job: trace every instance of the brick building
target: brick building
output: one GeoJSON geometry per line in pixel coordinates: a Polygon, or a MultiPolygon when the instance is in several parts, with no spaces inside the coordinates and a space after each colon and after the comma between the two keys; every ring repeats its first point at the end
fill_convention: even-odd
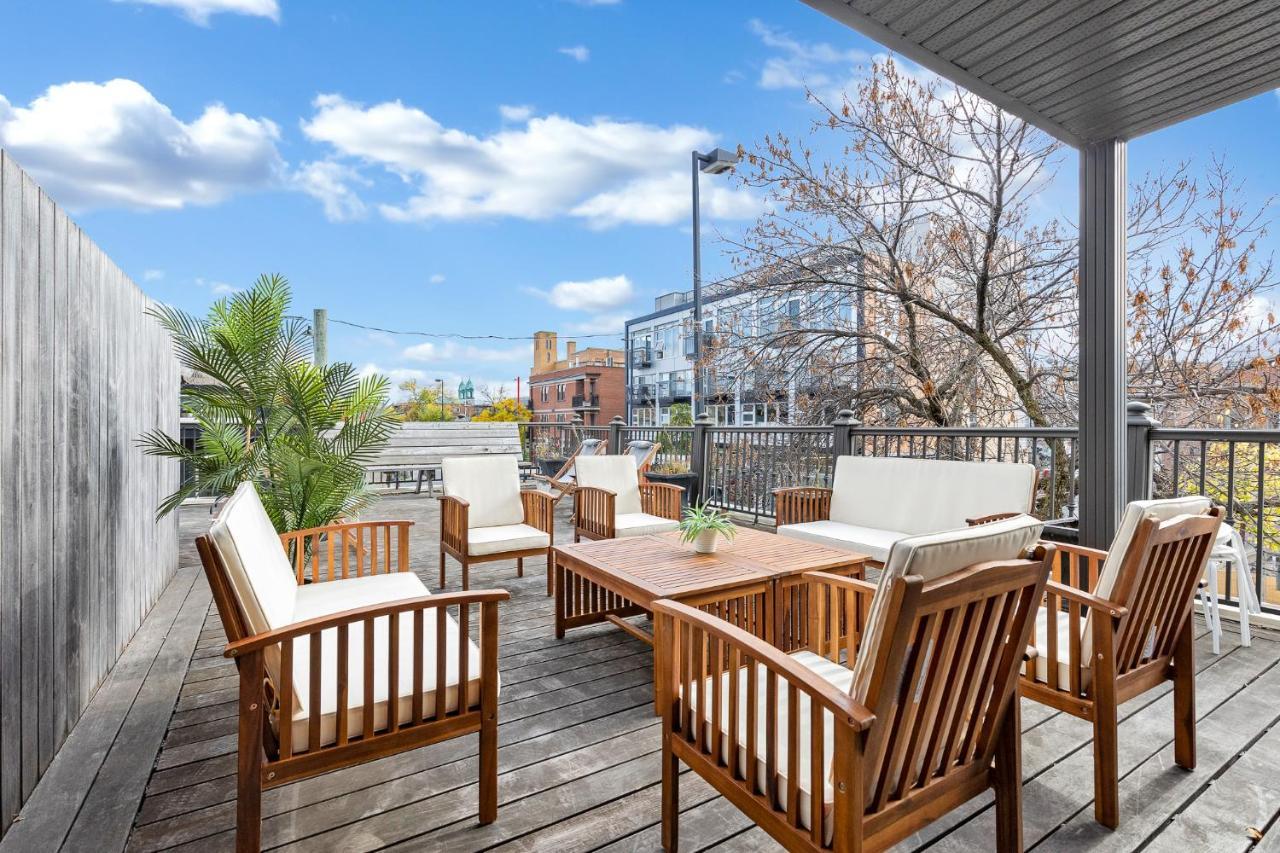
{"type": "Polygon", "coordinates": [[[578,350],[574,341],[567,341],[565,355],[560,359],[556,332],[535,332],[534,359],[529,378],[529,405],[535,421],[554,422],[569,422],[578,414],[585,425],[606,425],[614,416],[625,415],[625,363],[623,350],[592,347],[578,350]]]}

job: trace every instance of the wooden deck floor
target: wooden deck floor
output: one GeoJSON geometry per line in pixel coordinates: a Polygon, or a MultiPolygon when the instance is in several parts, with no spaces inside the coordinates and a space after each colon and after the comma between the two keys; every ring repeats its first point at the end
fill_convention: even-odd
{"type": "MultiPolygon", "coordinates": [[[[474,735],[270,791],[264,796],[264,847],[291,850],[487,850],[658,850],[659,792],[659,735],[653,715],[650,648],[611,626],[592,626],[556,642],[540,564],[518,581],[511,563],[495,563],[473,569],[473,586],[503,586],[513,593],[501,614],[500,807],[498,822],[485,828],[476,825],[476,763],[474,735]]],[[[1121,830],[1106,832],[1092,821],[1092,755],[1087,724],[1028,702],[1023,705],[1026,846],[1049,850],[1245,850],[1251,846],[1250,827],[1267,833],[1280,808],[1280,639],[1258,631],[1252,648],[1242,648],[1228,635],[1221,656],[1211,656],[1207,636],[1197,640],[1200,768],[1190,774],[1172,765],[1172,697],[1163,689],[1122,706],[1120,730],[1123,814],[1121,830]]],[[[176,621],[204,619],[184,676],[126,846],[134,851],[229,849],[232,841],[235,703],[235,667],[220,656],[224,638],[215,613],[184,607],[176,621]]],[[[776,848],[771,841],[694,776],[681,785],[683,849],[732,851],[776,848]]],[[[994,836],[992,810],[982,801],[931,826],[901,849],[989,850],[994,836]]],[[[436,501],[425,498],[395,497],[380,503],[377,515],[418,519],[413,532],[414,566],[431,586],[436,585],[436,501]]],[[[190,510],[183,519],[187,563],[191,536],[207,521],[207,514],[190,510]]],[[[1268,836],[1261,845],[1280,850],[1268,836]]],[[[136,761],[151,762],[146,749],[136,761]]]]}

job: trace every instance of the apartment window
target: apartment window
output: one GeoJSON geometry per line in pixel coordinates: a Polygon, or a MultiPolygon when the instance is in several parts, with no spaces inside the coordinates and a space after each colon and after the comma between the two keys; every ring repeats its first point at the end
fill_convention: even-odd
{"type": "Polygon", "coordinates": [[[540,398],[541,402],[545,403],[549,402],[549,387],[545,385],[540,386],[540,398]]]}
{"type": "Polygon", "coordinates": [[[648,426],[650,427],[655,425],[653,421],[653,409],[649,407],[636,408],[633,412],[633,418],[636,425],[643,427],[648,426]]]}
{"type": "Polygon", "coordinates": [[[565,401],[565,392],[566,386],[562,383],[557,386],[557,401],[565,401]]]}

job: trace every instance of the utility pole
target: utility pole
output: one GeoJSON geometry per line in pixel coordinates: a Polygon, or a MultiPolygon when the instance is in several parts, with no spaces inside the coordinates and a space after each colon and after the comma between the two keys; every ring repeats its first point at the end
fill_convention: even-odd
{"type": "Polygon", "coordinates": [[[327,363],[327,309],[316,307],[313,311],[313,361],[316,366],[324,367],[327,363]]]}

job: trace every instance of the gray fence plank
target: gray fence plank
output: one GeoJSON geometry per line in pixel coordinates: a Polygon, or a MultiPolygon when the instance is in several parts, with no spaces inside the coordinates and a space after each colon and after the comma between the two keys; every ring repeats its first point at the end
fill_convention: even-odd
{"type": "Polygon", "coordinates": [[[177,519],[155,522],[154,511],[161,497],[177,487],[177,465],[143,456],[135,442],[142,432],[157,426],[177,434],[179,373],[166,333],[145,313],[149,300],[8,156],[0,150],[0,832],[7,829],[131,637],[177,569],[177,519]]]}

